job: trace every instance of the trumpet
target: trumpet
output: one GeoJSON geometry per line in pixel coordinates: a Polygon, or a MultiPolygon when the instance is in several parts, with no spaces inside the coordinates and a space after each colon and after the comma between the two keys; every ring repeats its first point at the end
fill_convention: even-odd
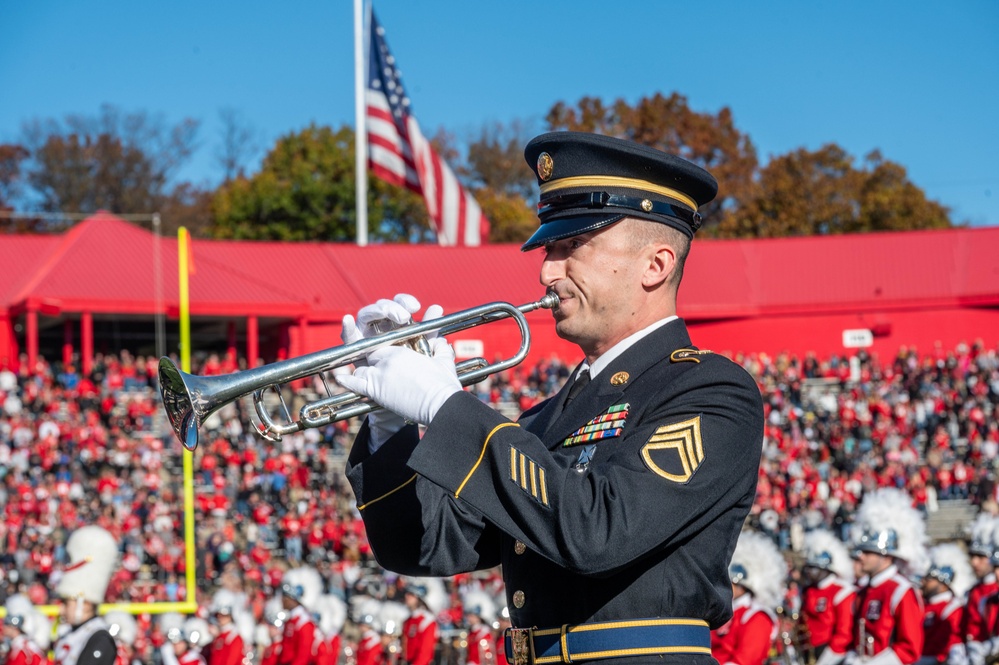
{"type": "Polygon", "coordinates": [[[483,358],[475,358],[456,363],[456,370],[461,386],[469,386],[492,374],[505,370],[522,362],[530,348],[530,331],[524,314],[539,309],[558,309],[559,298],[555,293],[549,292],[539,300],[518,307],[504,302],[490,303],[420,323],[415,323],[366,339],[227,375],[204,377],[183,372],[167,357],[160,358],[159,369],[160,391],[164,408],[175,434],[185,448],[192,451],[197,448],[200,428],[209,417],[224,406],[248,395],[252,395],[255,409],[261,423],[258,433],[269,441],[280,441],[282,436],[368,413],[382,407],[363,396],[349,391],[334,395],[324,373],[360,361],[374,350],[390,345],[404,344],[424,353],[429,353],[426,335],[444,336],[489,323],[513,317],[521,336],[521,343],[517,352],[509,357],[490,364],[483,358]],[[281,385],[312,376],[319,376],[327,395],[303,406],[297,419],[293,419],[281,393],[281,385]],[[272,389],[279,398],[284,417],[283,422],[271,416],[264,402],[264,394],[272,389]]]}

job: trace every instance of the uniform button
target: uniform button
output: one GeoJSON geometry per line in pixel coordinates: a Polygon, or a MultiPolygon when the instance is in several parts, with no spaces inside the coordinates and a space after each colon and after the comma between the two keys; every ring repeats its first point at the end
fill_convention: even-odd
{"type": "Polygon", "coordinates": [[[516,554],[521,555],[525,553],[526,549],[526,545],[523,541],[516,540],[514,550],[516,554]]]}
{"type": "Polygon", "coordinates": [[[525,601],[525,595],[523,591],[519,590],[514,592],[513,596],[513,600],[514,606],[519,609],[523,608],[525,601]]]}

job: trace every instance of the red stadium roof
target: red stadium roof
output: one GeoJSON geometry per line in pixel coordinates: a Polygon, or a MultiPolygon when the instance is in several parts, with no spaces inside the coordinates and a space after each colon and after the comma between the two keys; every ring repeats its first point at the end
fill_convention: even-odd
{"type": "MultiPolygon", "coordinates": [[[[776,316],[930,308],[999,307],[999,227],[761,240],[696,240],[688,262],[679,305],[681,315],[693,323],[776,316]]],[[[432,245],[374,245],[363,248],[347,244],[193,240],[194,270],[190,280],[191,314],[197,316],[256,316],[335,321],[375,299],[404,291],[453,311],[497,300],[519,304],[535,300],[543,293],[537,278],[541,252],[521,253],[517,245],[490,245],[472,248],[444,248],[432,245]]],[[[177,239],[159,239],[159,261],[154,260],[157,242],[152,234],[107,213],[99,213],[60,236],[6,236],[0,243],[0,310],[15,315],[32,305],[44,313],[72,312],[152,314],[159,290],[165,311],[178,310],[177,239]]]]}

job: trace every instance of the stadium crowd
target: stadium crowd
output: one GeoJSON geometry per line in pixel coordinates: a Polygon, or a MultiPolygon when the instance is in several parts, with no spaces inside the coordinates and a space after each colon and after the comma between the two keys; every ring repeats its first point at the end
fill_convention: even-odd
{"type": "MultiPolygon", "coordinates": [[[[929,515],[941,499],[965,498],[986,513],[999,513],[996,477],[999,472],[999,349],[979,341],[952,349],[901,348],[891,359],[864,354],[828,357],[751,354],[734,358],[758,380],[766,412],[764,450],[752,523],[786,553],[802,552],[807,533],[825,527],[847,541],[857,506],[876,488],[905,489],[918,509],[929,515]]],[[[66,555],[63,543],[74,529],[91,523],[107,529],[121,545],[121,562],[106,592],[108,602],[186,601],[182,452],[162,415],[156,386],[157,360],[124,352],[96,357],[90,375],[39,358],[34,367],[0,368],[0,603],[18,593],[37,605],[49,604],[66,555]]],[[[266,610],[290,568],[315,567],[323,581],[323,592],[350,607],[343,651],[360,665],[367,628],[392,622],[364,609],[364,600],[401,601],[420,585],[381,570],[374,560],[342,469],[358,422],[341,422],[269,443],[255,435],[249,400],[224,407],[206,423],[194,460],[198,599],[206,615],[220,589],[235,593],[254,623],[275,627],[275,611],[266,610]]],[[[473,649],[467,637],[477,624],[502,622],[503,594],[498,574],[490,572],[448,580],[434,614],[443,635],[462,634],[462,649],[473,649]],[[472,615],[469,597],[489,596],[472,615]]],[[[557,391],[572,370],[562,359],[552,358],[497,374],[471,389],[484,401],[509,414],[522,411],[557,391]]],[[[129,660],[156,663],[167,636],[154,616],[140,614],[129,660]]],[[[244,365],[230,356],[199,357],[195,372],[222,375],[244,365]]],[[[315,388],[306,382],[289,393],[293,413],[315,388]]],[[[261,634],[259,658],[269,641],[261,634]]],[[[503,660],[501,647],[489,657],[503,660]]]]}

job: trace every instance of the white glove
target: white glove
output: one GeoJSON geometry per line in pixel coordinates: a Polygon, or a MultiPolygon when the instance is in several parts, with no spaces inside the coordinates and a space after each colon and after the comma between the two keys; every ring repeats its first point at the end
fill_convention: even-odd
{"type": "MultiPolygon", "coordinates": [[[[413,321],[412,317],[420,308],[420,303],[416,298],[408,294],[397,294],[392,300],[382,299],[373,304],[361,308],[356,319],[348,314],[342,320],[341,338],[345,345],[385,333],[407,325],[413,321]]],[[[401,416],[387,409],[370,412],[368,416],[369,434],[369,452],[373,453],[396,433],[405,426],[406,420],[401,416]]],[[[437,304],[427,308],[424,321],[440,317],[443,311],[437,304]]],[[[363,366],[367,363],[366,358],[356,362],[357,367],[363,366]]]]}
{"type": "Polygon", "coordinates": [[[827,647],[822,653],[814,665],[839,665],[845,658],[846,654],[834,652],[831,648],[827,647]]]}
{"type": "Polygon", "coordinates": [[[437,338],[429,340],[433,356],[426,356],[406,347],[392,346],[379,349],[368,355],[367,366],[358,367],[353,374],[337,377],[338,382],[346,389],[368,397],[378,404],[408,420],[426,425],[431,422],[439,409],[453,394],[463,390],[455,369],[453,348],[443,339],[437,338]]]}
{"type": "Polygon", "coordinates": [[[967,642],[967,648],[968,660],[971,665],[983,665],[988,657],[999,654],[999,638],[993,638],[984,640],[980,642],[967,642]]]}
{"type": "Polygon", "coordinates": [[[966,648],[964,643],[962,642],[956,644],[950,648],[946,662],[949,665],[970,665],[966,648]]]}

